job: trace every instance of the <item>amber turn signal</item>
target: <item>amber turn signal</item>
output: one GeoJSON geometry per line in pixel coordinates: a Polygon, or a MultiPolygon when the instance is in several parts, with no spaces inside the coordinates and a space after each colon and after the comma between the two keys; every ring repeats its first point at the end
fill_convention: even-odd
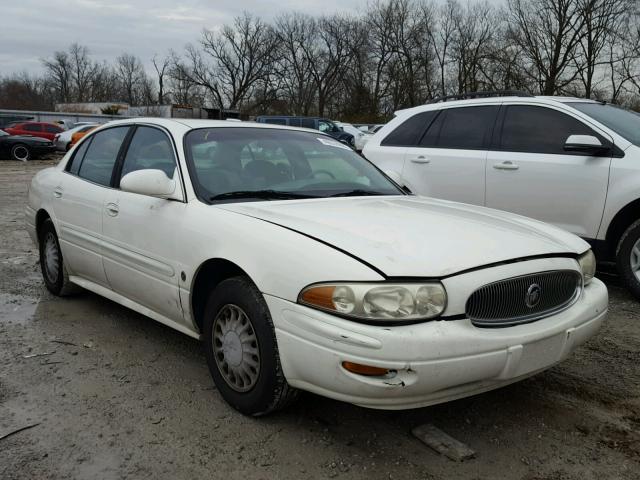
{"type": "Polygon", "coordinates": [[[333,295],[335,288],[334,286],[319,286],[317,287],[309,288],[303,292],[300,298],[304,303],[331,310],[336,310],[333,301],[333,295]]]}
{"type": "Polygon", "coordinates": [[[342,362],[342,366],[348,371],[357,374],[367,376],[383,376],[389,373],[388,369],[377,367],[364,365],[356,363],[346,361],[342,362]]]}

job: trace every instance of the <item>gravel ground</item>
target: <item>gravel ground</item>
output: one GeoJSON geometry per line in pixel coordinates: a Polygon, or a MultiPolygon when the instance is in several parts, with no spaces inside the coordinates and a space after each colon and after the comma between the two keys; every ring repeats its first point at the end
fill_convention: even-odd
{"type": "Polygon", "coordinates": [[[499,479],[551,480],[640,479],[640,304],[616,284],[616,277],[606,277],[611,297],[610,314],[602,332],[564,363],[521,383],[492,392],[438,406],[402,412],[373,411],[307,394],[288,410],[259,420],[243,417],[225,404],[213,385],[198,342],[94,294],[84,293],[66,300],[51,296],[42,286],[36,252],[21,224],[28,182],[38,170],[55,163],[51,160],[26,163],[0,161],[0,437],[23,426],[37,425],[0,440],[0,479],[129,478],[234,478],[499,479]],[[477,451],[476,458],[458,464],[436,454],[411,436],[411,427],[430,422],[477,451]]]}

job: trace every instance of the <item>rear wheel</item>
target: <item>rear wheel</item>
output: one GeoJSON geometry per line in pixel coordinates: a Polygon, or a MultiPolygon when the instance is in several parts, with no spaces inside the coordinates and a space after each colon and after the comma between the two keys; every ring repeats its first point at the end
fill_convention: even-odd
{"type": "Polygon", "coordinates": [[[32,158],[32,153],[28,146],[24,144],[16,144],[12,146],[10,154],[12,159],[26,162],[32,158]]]}
{"type": "Polygon", "coordinates": [[[43,279],[48,290],[55,295],[59,296],[63,296],[75,293],[81,288],[69,281],[58,239],[53,223],[50,219],[46,219],[40,228],[39,245],[40,263],[43,279]]]}
{"type": "Polygon", "coordinates": [[[262,295],[254,284],[247,277],[235,277],[223,281],[210,292],[204,315],[204,341],[206,357],[211,374],[216,385],[223,398],[233,407],[244,414],[257,416],[267,414],[285,407],[297,397],[297,391],[288,385],[281,368],[274,328],[270,313],[262,295]]]}
{"type": "Polygon", "coordinates": [[[628,227],[622,236],[618,244],[616,255],[616,259],[618,271],[623,281],[626,286],[636,298],[640,299],[640,219],[628,227]]]}

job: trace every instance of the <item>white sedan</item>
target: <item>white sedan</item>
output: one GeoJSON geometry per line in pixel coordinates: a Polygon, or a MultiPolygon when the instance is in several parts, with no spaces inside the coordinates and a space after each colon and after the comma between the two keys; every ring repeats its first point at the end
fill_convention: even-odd
{"type": "Polygon", "coordinates": [[[367,407],[389,409],[420,407],[486,391],[523,379],[560,362],[598,330],[607,311],[607,289],[594,275],[595,259],[586,243],[572,234],[530,219],[480,207],[408,195],[378,169],[344,145],[319,132],[260,124],[201,120],[133,119],[112,122],[88,134],[57,166],[38,172],[30,186],[26,218],[28,231],[39,247],[44,284],[53,294],[66,295],[81,286],[202,341],[212,376],[221,396],[244,414],[260,415],[284,407],[301,389],[367,407]]]}
{"type": "Polygon", "coordinates": [[[85,132],[93,128],[99,124],[93,123],[88,123],[84,122],[60,133],[55,135],[53,142],[56,146],[56,150],[61,151],[68,151],[71,143],[73,134],[79,132],[85,132]]]}

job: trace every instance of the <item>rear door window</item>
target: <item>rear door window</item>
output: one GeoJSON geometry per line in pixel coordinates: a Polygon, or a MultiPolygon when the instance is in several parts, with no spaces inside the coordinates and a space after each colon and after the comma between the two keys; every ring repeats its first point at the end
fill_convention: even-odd
{"type": "Polygon", "coordinates": [[[80,177],[98,184],[106,186],[110,185],[114,166],[121,148],[123,141],[128,133],[129,127],[116,127],[101,131],[93,135],[93,138],[85,154],[78,173],[80,177]]]}
{"type": "Polygon", "coordinates": [[[474,107],[454,108],[446,109],[438,119],[425,134],[420,143],[421,146],[436,148],[465,149],[471,150],[488,148],[489,139],[499,106],[472,106],[474,107]]]}
{"type": "Polygon", "coordinates": [[[79,169],[85,154],[91,141],[90,139],[81,144],[77,149],[74,154],[70,161],[66,166],[66,170],[75,175],[78,175],[79,169]]]}
{"type": "Polygon", "coordinates": [[[45,125],[44,128],[46,132],[51,133],[58,133],[62,131],[62,129],[61,128],[54,125],[45,125]]]}

